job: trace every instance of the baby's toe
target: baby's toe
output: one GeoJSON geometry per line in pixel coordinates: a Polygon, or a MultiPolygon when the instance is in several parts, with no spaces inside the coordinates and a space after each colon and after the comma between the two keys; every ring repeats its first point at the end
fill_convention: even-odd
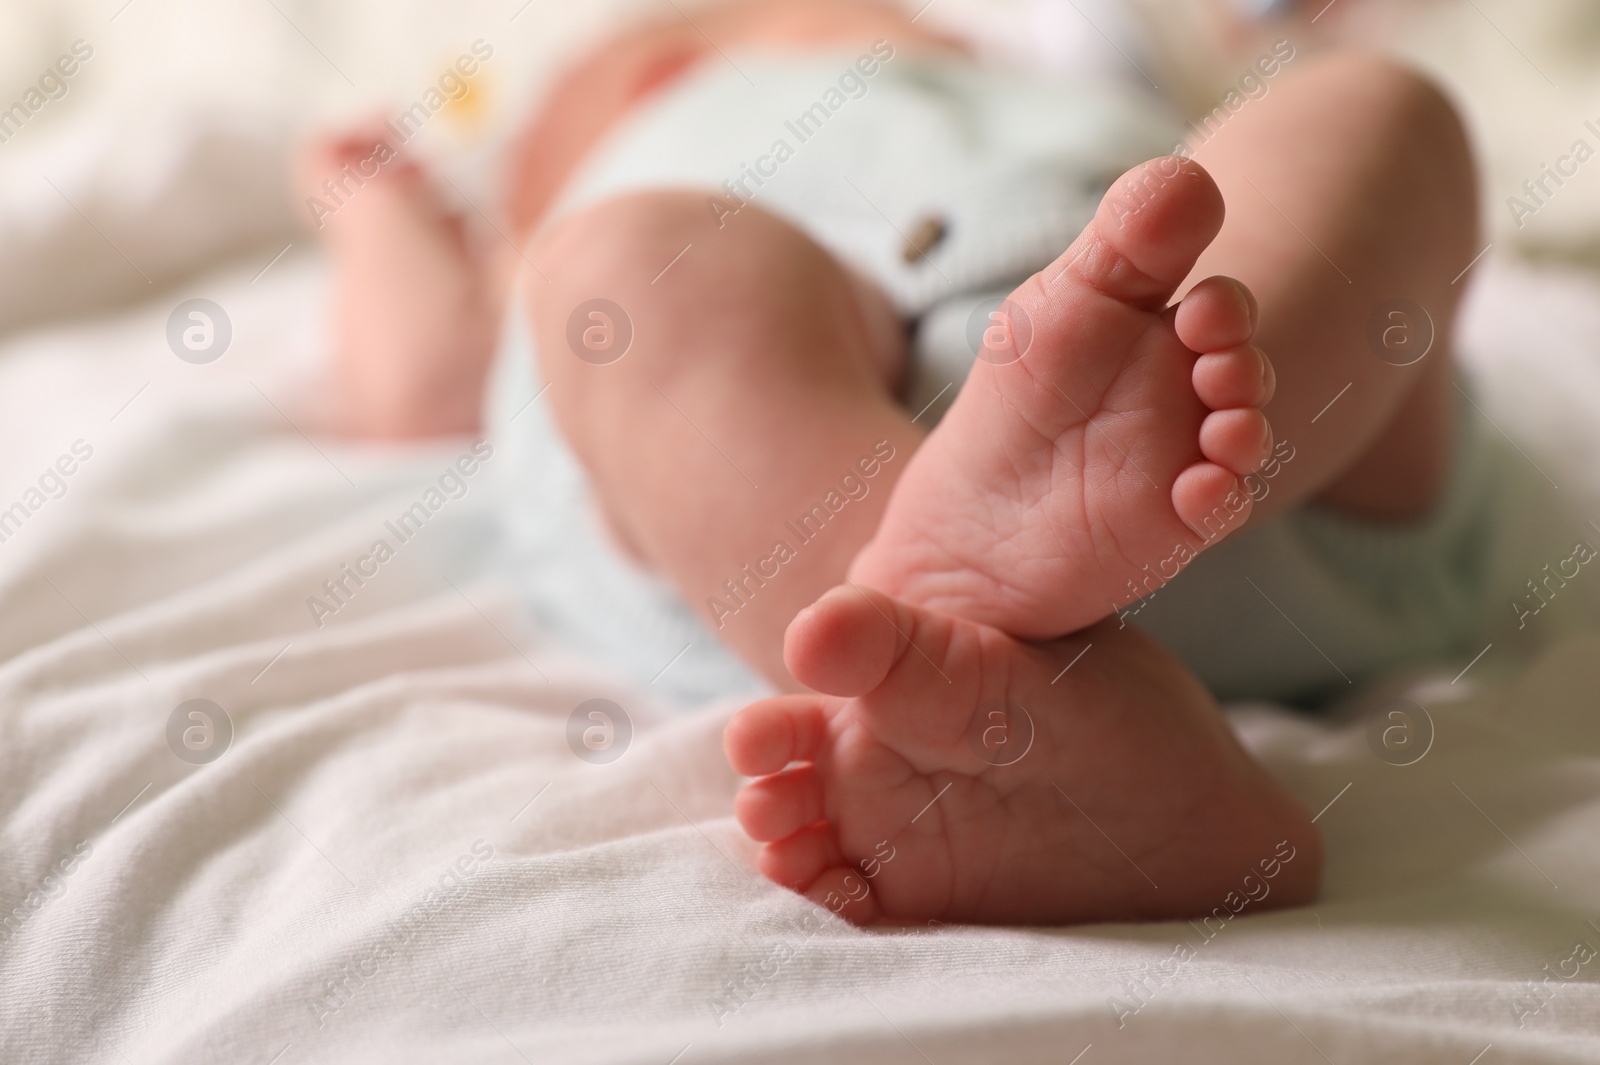
{"type": "Polygon", "coordinates": [[[875,923],[883,915],[876,894],[860,873],[843,866],[836,866],[823,871],[805,892],[809,899],[854,924],[863,926],[875,923]]]}
{"type": "Polygon", "coordinates": [[[784,839],[765,845],[756,860],[761,873],[777,884],[802,893],[813,884],[824,870],[844,864],[832,827],[824,823],[806,827],[784,839]]]}
{"type": "Polygon", "coordinates": [[[799,614],[789,625],[785,639],[785,662],[795,678],[805,685],[826,694],[849,697],[863,695],[880,685],[894,661],[900,632],[910,624],[894,620],[906,609],[893,599],[881,593],[847,585],[834,588],[799,614]]]}
{"type": "Polygon", "coordinates": [[[1240,345],[1227,350],[1219,350],[1203,355],[1195,362],[1192,379],[1197,398],[1208,408],[1215,411],[1252,407],[1264,407],[1271,399],[1275,391],[1276,377],[1270,361],[1262,350],[1252,345],[1240,345]]]}
{"type": "Polygon", "coordinates": [[[1180,340],[1192,351],[1199,353],[1213,352],[1245,344],[1254,334],[1259,312],[1254,297],[1242,283],[1227,277],[1217,276],[1200,281],[1184,298],[1175,311],[1174,327],[1180,340]]]}
{"type": "Polygon", "coordinates": [[[1198,462],[1184,470],[1175,481],[1172,496],[1174,508],[1181,520],[1209,543],[1235,530],[1249,514],[1252,506],[1251,498],[1240,490],[1239,478],[1229,470],[1212,462],[1198,462]]]}
{"type": "Polygon", "coordinates": [[[1254,472],[1270,453],[1272,444],[1272,432],[1264,414],[1256,408],[1240,408],[1211,412],[1202,424],[1199,439],[1201,450],[1208,460],[1239,476],[1254,472]]]}
{"type": "MultiPolygon", "coordinates": [[[[1147,309],[1161,310],[1221,228],[1225,211],[1222,195],[1210,175],[1197,162],[1179,157],[1164,157],[1137,166],[1118,179],[1103,199],[1091,224],[1063,257],[1069,271],[1104,296],[1147,309]]],[[[1055,289],[1063,271],[1051,271],[1050,289],[1055,289]]],[[[1035,322],[1046,322],[1051,315],[1041,306],[1035,322]]]]}
{"type": "Polygon", "coordinates": [[[826,731],[826,716],[814,696],[782,696],[753,703],[733,716],[724,732],[724,748],[733,770],[743,776],[760,777],[778,772],[793,762],[810,760],[818,751],[826,731]]]}
{"type": "Polygon", "coordinates": [[[819,822],[823,815],[822,789],[815,768],[810,765],[804,765],[759,779],[743,788],[735,799],[734,810],[737,819],[748,836],[760,842],[771,842],[785,839],[801,829],[819,822]]]}

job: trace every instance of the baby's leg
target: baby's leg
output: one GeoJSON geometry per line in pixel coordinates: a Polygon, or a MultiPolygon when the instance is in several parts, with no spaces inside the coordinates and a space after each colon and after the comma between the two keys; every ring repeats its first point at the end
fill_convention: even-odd
{"type": "MultiPolygon", "coordinates": [[[[1217,175],[1221,198],[1180,203],[1168,195],[1200,172],[1168,160],[1131,171],[1109,193],[1093,225],[1058,261],[1015,290],[1010,299],[1031,324],[1032,350],[1022,359],[981,362],[902,480],[882,526],[850,571],[856,582],[1017,635],[1046,639],[1093,623],[1124,603],[1151,567],[1178,564],[1244,523],[1313,499],[1379,521],[1420,517],[1436,502],[1452,461],[1453,396],[1449,342],[1461,274],[1477,252],[1474,179],[1464,135],[1448,103],[1426,81],[1384,60],[1357,56],[1325,60],[1282,82],[1233,118],[1196,158],[1217,175]],[[1216,236],[1188,273],[1183,308],[1160,315],[1173,288],[1154,286],[1156,303],[1132,294],[1120,319],[1106,311],[1104,245],[1109,233],[1133,234],[1150,264],[1205,218],[1216,236]],[[1391,339],[1429,328],[1416,318],[1388,319],[1385,305],[1400,298],[1426,307],[1436,334],[1429,355],[1403,367],[1410,354],[1369,343],[1369,326],[1391,339]],[[1260,322],[1255,334],[1201,326],[1228,301],[1218,273],[1243,281],[1255,296],[1260,322]],[[1245,487],[1264,499],[1253,509],[1232,481],[1259,461],[1249,445],[1268,439],[1254,407],[1265,399],[1272,432],[1294,457],[1245,487]]],[[[1135,279],[1153,267],[1116,267],[1135,279]]]]}
{"type": "Polygon", "coordinates": [[[653,192],[613,199],[561,221],[540,238],[529,254],[549,281],[531,273],[525,283],[548,393],[558,424],[589,472],[613,528],[637,556],[670,580],[739,656],[785,687],[795,687],[780,659],[783,630],[796,613],[841,579],[850,560],[875,529],[892,484],[922,436],[890,394],[904,352],[902,325],[882,297],[848,275],[826,251],[793,227],[751,206],[719,229],[701,194],[653,192]],[[583,349],[584,330],[603,349],[606,328],[631,329],[631,342],[621,359],[583,349]],[[586,303],[609,299],[627,318],[590,318],[586,303]]]}
{"type": "MultiPolygon", "coordinates": [[[[921,434],[895,405],[888,385],[899,362],[898,322],[808,237],[752,207],[719,231],[698,195],[658,192],[611,200],[558,224],[531,252],[545,276],[526,281],[550,403],[621,537],[717,625],[707,597],[738,605],[719,635],[776,681],[823,691],[758,703],[734,720],[726,742],[736,770],[765,776],[738,801],[742,824],[764,842],[762,870],[855,921],[900,917],[1039,922],[1205,913],[1294,854],[1265,906],[1302,902],[1316,889],[1321,849],[1307,813],[1245,754],[1197,680],[1148,638],[1108,623],[1080,636],[1036,646],[863,589],[843,587],[789,626],[788,659],[779,658],[791,618],[842,578],[853,553],[866,541],[921,434]],[[741,570],[771,556],[778,539],[795,553],[759,584],[741,570]],[[832,490],[837,508],[805,543],[795,529],[832,490]],[[839,483],[849,475],[867,494],[852,500],[839,483]],[[722,587],[740,581],[742,605],[722,587]],[[609,299],[618,311],[586,305],[609,299]]],[[[1215,226],[1162,255],[1163,304],[1215,226]]],[[[1203,413],[1184,372],[1177,385],[1190,427],[1189,449],[1203,413]]],[[[1103,326],[1125,310],[1109,296],[1086,315],[1103,326]]]]}
{"type": "Polygon", "coordinates": [[[1084,599],[1093,568],[1064,583],[1037,580],[1041,561],[1074,559],[1045,549],[1105,522],[1116,551],[1078,553],[1105,571],[1143,530],[1183,516],[1182,494],[1200,450],[1217,463],[1193,400],[1199,394],[1216,414],[1271,394],[1265,358],[1253,378],[1239,374],[1246,348],[1203,356],[1194,363],[1193,393],[1163,369],[1178,357],[1172,334],[1200,352],[1190,334],[1234,335],[1182,311],[1154,322],[1134,313],[1164,305],[1179,277],[1232,273],[1259,290],[1262,346],[1275,358],[1283,399],[1267,409],[1299,455],[1277,473],[1264,513],[1313,498],[1379,519],[1420,515],[1439,492],[1450,458],[1448,334],[1456,277],[1476,253],[1470,161],[1452,113],[1425,83],[1380,61],[1340,59],[1318,65],[1235,119],[1238,144],[1219,162],[1230,215],[1216,244],[1201,218],[1220,218],[1205,180],[1186,168],[1140,168],[1112,192],[1139,204],[1125,213],[1114,198],[1063,261],[1012,295],[1033,320],[1034,350],[1011,366],[982,365],[900,483],[882,530],[854,570],[865,585],[895,590],[902,601],[829,596],[795,622],[789,648],[795,674],[827,694],[757,702],[730,725],[727,748],[737,769],[762,776],[739,799],[740,823],[766,846],[760,859],[767,874],[856,919],[943,916],[974,920],[1070,920],[1195,912],[1253,870],[1249,856],[1273,844],[1258,868],[1278,872],[1299,855],[1271,902],[1302,902],[1314,892],[1320,851],[1310,818],[1232,744],[1210,700],[1169,656],[1106,623],[1054,642],[1026,645],[1005,634],[1035,627],[1050,608],[1084,599]],[[1394,367],[1366,346],[1366,323],[1381,303],[1400,296],[1428,306],[1440,331],[1434,354],[1414,367],[1394,367]],[[1324,431],[1344,386],[1364,399],[1324,431]],[[963,534],[962,514],[1006,535],[963,534]],[[1092,372],[1115,372],[1113,385],[1090,388],[1092,372]],[[1192,831],[1225,809],[1221,823],[1214,831],[1192,831]],[[1129,304],[1120,315],[1094,292],[1129,304]],[[962,620],[925,609],[930,598],[962,620]],[[1120,854],[1093,849],[1111,838],[1120,854]]]}
{"type": "Polygon", "coordinates": [[[1134,169],[1117,186],[1147,193],[1139,210],[1124,214],[1114,193],[1061,261],[1012,295],[1033,320],[1032,347],[1018,359],[979,363],[950,412],[907,465],[872,545],[856,563],[860,587],[842,587],[801,614],[787,631],[786,660],[794,675],[817,692],[757,702],[731,721],[725,745],[736,770],[761,777],[741,794],[735,811],[749,835],[767,844],[758,862],[768,876],[853,919],[1061,922],[1239,912],[1241,883],[1269,906],[1305,902],[1320,875],[1320,843],[1308,812],[1244,752],[1197,678],[1151,640],[1108,620],[1058,639],[1028,629],[1065,613],[1104,618],[1101,564],[1186,535],[1186,514],[1205,513],[1260,461],[1269,442],[1259,407],[1270,392],[1260,356],[1247,346],[1253,323],[1249,303],[1236,283],[1214,280],[1168,311],[1171,296],[1223,224],[1221,194],[1199,166],[1168,158],[1134,169]],[[901,537],[899,551],[940,568],[941,580],[911,580],[883,595],[904,557],[885,550],[884,530],[901,537]],[[1196,387],[1196,351],[1230,364],[1196,387]],[[1013,595],[980,599],[987,582],[1000,579],[1013,595]]]}
{"type": "MultiPolygon", "coordinates": [[[[1228,211],[1221,233],[1200,258],[1188,284],[1220,272],[1244,281],[1259,300],[1261,314],[1255,342],[1269,354],[1278,375],[1278,391],[1266,411],[1278,439],[1294,446],[1295,458],[1270,482],[1271,494],[1254,509],[1256,519],[1311,500],[1376,520],[1419,517],[1439,498],[1452,458],[1454,391],[1450,353],[1456,307],[1468,281],[1461,275],[1482,249],[1474,165],[1461,122],[1446,99],[1425,79],[1382,58],[1343,55],[1290,66],[1264,98],[1250,103],[1193,153],[1220,186],[1228,211]],[[1367,330],[1385,303],[1407,299],[1426,309],[1435,333],[1430,353],[1414,365],[1399,367],[1375,354],[1367,330]]],[[[1406,323],[1394,318],[1393,342],[1405,340],[1406,323]]],[[[1426,325],[1409,323],[1419,336],[1426,325]]]]}
{"type": "Polygon", "coordinates": [[[315,223],[328,246],[334,273],[334,417],[339,431],[366,438],[399,439],[475,431],[479,424],[482,392],[500,318],[500,300],[483,258],[470,244],[461,218],[450,212],[428,175],[402,155],[391,154],[387,131],[380,126],[312,142],[301,161],[300,184],[315,223]]]}

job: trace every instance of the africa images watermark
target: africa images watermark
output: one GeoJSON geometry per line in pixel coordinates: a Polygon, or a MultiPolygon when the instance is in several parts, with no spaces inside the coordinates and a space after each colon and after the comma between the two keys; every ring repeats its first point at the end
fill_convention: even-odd
{"type": "MultiPolygon", "coordinates": [[[[1522,182],[1522,196],[1514,195],[1507,198],[1507,206],[1518,229],[1524,228],[1527,219],[1535,215],[1551,202],[1567,181],[1576,177],[1583,166],[1596,157],[1597,150],[1586,137],[1578,137],[1567,152],[1557,157],[1554,166],[1542,162],[1538,175],[1522,182]]],[[[1583,128],[1600,143],[1600,126],[1593,120],[1586,120],[1583,128]]]]}
{"type": "Polygon", "coordinates": [[[1148,563],[1141,568],[1142,576],[1137,584],[1132,578],[1127,581],[1130,606],[1124,608],[1113,606],[1124,628],[1128,618],[1140,612],[1156,593],[1178,576],[1203,550],[1220,540],[1241,518],[1250,504],[1262,502],[1271,492],[1271,481],[1296,457],[1297,451],[1286,439],[1275,444],[1272,454],[1258,466],[1257,470],[1242,479],[1242,492],[1237,488],[1229,491],[1222,503],[1202,518],[1194,530],[1201,540],[1199,548],[1184,542],[1177,544],[1171,554],[1153,565],[1148,563]]]}
{"type": "MultiPolygon", "coordinates": [[[[721,1028],[764,990],[776,982],[784,970],[826,925],[819,920],[815,912],[808,912],[799,918],[800,939],[798,943],[785,940],[777,940],[757,958],[741,965],[734,975],[723,979],[720,989],[722,993],[707,1000],[706,1004],[717,1027],[721,1028]]],[[[830,893],[828,909],[837,916],[845,904],[837,893],[830,893]]],[[[942,932],[945,924],[937,920],[928,920],[927,931],[942,932]]],[[[864,870],[871,861],[876,872],[877,862],[870,859],[861,863],[864,870]]],[[[863,883],[863,891],[852,899],[865,898],[868,892],[863,883]]],[[[900,934],[922,930],[918,928],[900,929],[900,934]]]]}
{"type": "MultiPolygon", "coordinates": [[[[1564,990],[1567,985],[1583,974],[1583,968],[1597,958],[1597,949],[1585,939],[1579,939],[1574,944],[1569,953],[1553,964],[1547,963],[1541,967],[1541,975],[1538,980],[1530,980],[1525,983],[1523,990],[1510,1004],[1511,1011],[1519,1029],[1525,1028],[1529,1019],[1537,1015],[1564,990]]],[[[1591,920],[1587,926],[1600,933],[1600,925],[1591,920]]]]}
{"type": "MultiPolygon", "coordinates": [[[[1541,613],[1571,581],[1580,576],[1583,567],[1600,555],[1589,539],[1578,538],[1570,555],[1542,567],[1543,578],[1526,580],[1526,585],[1530,594],[1511,604],[1517,616],[1519,630],[1526,627],[1529,619],[1541,613]]],[[[1600,535],[1600,528],[1591,521],[1586,523],[1589,529],[1600,535]]]]}
{"type": "Polygon", "coordinates": [[[757,157],[753,165],[741,164],[740,176],[724,181],[722,188],[727,197],[710,196],[707,205],[720,230],[726,223],[726,219],[737,214],[756,198],[756,191],[777,175],[782,166],[795,156],[797,146],[806,142],[821,131],[827,121],[851,100],[863,98],[869,90],[868,80],[895,56],[895,48],[886,39],[879,39],[873,43],[870,54],[864,53],[841,73],[836,84],[827,88],[819,99],[793,119],[783,121],[784,129],[796,139],[793,145],[787,136],[777,136],[767,152],[757,157]],[[753,181],[755,190],[749,187],[753,181]]]}
{"type": "Polygon", "coordinates": [[[70,80],[95,54],[94,48],[85,40],[80,38],[71,45],[69,53],[64,53],[40,75],[35,85],[29,87],[15,103],[0,111],[0,144],[6,143],[15,137],[28,122],[51,102],[65,98],[70,93],[70,80]]]}
{"type": "Polygon", "coordinates": [[[387,139],[377,140],[368,155],[354,164],[345,164],[336,177],[325,180],[322,187],[328,198],[308,197],[306,206],[317,229],[323,228],[327,217],[337,214],[367,181],[377,178],[384,167],[399,157],[400,149],[416,137],[430,120],[450,103],[462,101],[473,92],[471,80],[494,53],[494,48],[481,38],[471,44],[469,53],[463,53],[422,94],[421,98],[395,118],[384,123],[384,128],[394,136],[394,144],[387,139]]]}
{"type": "Polygon", "coordinates": [[[0,510],[0,544],[8,542],[34,514],[38,512],[50,501],[65,497],[69,488],[68,478],[94,454],[93,447],[81,438],[72,443],[68,453],[64,453],[42,472],[36,483],[23,491],[18,500],[0,510]]]}
{"type": "Polygon", "coordinates": [[[469,480],[494,456],[493,447],[484,439],[473,444],[470,452],[463,454],[437,478],[437,484],[429,486],[418,500],[394,519],[385,521],[384,527],[396,543],[391,544],[388,537],[378,537],[366,552],[351,563],[344,563],[336,574],[323,582],[322,589],[326,599],[313,595],[307,598],[306,605],[318,629],[324,628],[327,618],[338,613],[351,602],[368,581],[378,576],[383,565],[396,556],[399,547],[415,538],[432,518],[451,502],[463,498],[470,490],[469,480]]]}
{"type": "Polygon", "coordinates": [[[1120,1030],[1161,992],[1173,983],[1186,965],[1199,955],[1199,950],[1208,944],[1252,903],[1261,903],[1271,892],[1270,882],[1296,857],[1297,851],[1286,839],[1277,844],[1272,855],[1259,861],[1255,870],[1243,877],[1238,891],[1228,891],[1222,902],[1201,920],[1200,926],[1187,922],[1201,937],[1197,946],[1184,938],[1174,945],[1169,956],[1156,965],[1146,963],[1140,967],[1140,975],[1124,984],[1124,996],[1108,998],[1107,1004],[1120,1030]]]}
{"type": "MultiPolygon", "coordinates": [[[[799,948],[781,940],[772,945],[760,958],[742,965],[735,975],[724,980],[722,986],[723,994],[709,999],[707,1005],[717,1026],[721,1028],[759,993],[777,979],[783,968],[799,954],[799,948]]],[[[801,947],[820,931],[820,925],[809,912],[800,918],[805,934],[801,947]]]]}
{"type": "Polygon", "coordinates": [[[21,929],[24,924],[53,900],[65,894],[67,890],[66,879],[76,872],[78,863],[93,855],[93,845],[84,838],[74,844],[70,853],[65,853],[50,866],[35,886],[28,890],[19,903],[0,917],[0,944],[6,943],[21,929]]]}
{"type": "MultiPolygon", "coordinates": [[[[1269,51],[1262,54],[1227,92],[1217,106],[1192,123],[1197,143],[1205,144],[1215,137],[1229,120],[1251,102],[1265,98],[1270,91],[1269,83],[1297,54],[1293,45],[1287,40],[1279,40],[1274,43],[1269,51]]],[[[1187,158],[1194,155],[1195,145],[1190,143],[1176,145],[1173,154],[1187,158]]]]}
{"type": "Polygon", "coordinates": [[[592,698],[580,703],[569,715],[566,730],[566,737],[569,749],[581,760],[592,765],[608,764],[622,757],[630,745],[633,734],[631,718],[623,707],[610,699],[592,698]]]}
{"type": "Polygon", "coordinates": [[[378,976],[384,966],[413,941],[422,929],[469,894],[468,881],[495,856],[493,845],[479,838],[437,877],[436,886],[425,889],[420,898],[391,921],[386,921],[377,942],[358,956],[344,964],[312,991],[307,1002],[319,1029],[351,1003],[359,992],[378,976]]]}
{"type": "Polygon", "coordinates": [[[820,501],[784,524],[794,543],[785,538],[776,539],[768,555],[742,567],[737,576],[723,582],[724,596],[711,595],[706,600],[707,611],[720,631],[728,618],[737,614],[753,601],[760,589],[779,577],[783,566],[798,557],[799,550],[822,534],[828,523],[840,514],[850,502],[865,499],[872,489],[870,483],[898,453],[886,438],[874,444],[872,453],[857,460],[854,467],[839,479],[837,488],[829,488],[820,501]]]}

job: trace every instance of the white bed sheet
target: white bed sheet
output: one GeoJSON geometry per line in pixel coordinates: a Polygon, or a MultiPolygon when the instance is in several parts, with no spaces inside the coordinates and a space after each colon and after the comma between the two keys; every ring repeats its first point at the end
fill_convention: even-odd
{"type": "MultiPolygon", "coordinates": [[[[1568,1062],[1600,1059],[1600,959],[1550,983],[1539,1011],[1530,985],[1600,939],[1600,638],[1575,635],[1531,667],[1500,646],[1451,684],[1458,662],[1409,688],[1434,716],[1438,736],[1424,760],[1402,769],[1376,759],[1363,734],[1373,695],[1322,721],[1263,706],[1233,711],[1241,735],[1321,815],[1328,842],[1326,893],[1313,908],[1239,917],[1209,941],[1182,923],[1047,930],[958,928],[896,933],[852,929],[759,878],[728,812],[737,782],[719,756],[724,706],[672,718],[525,627],[501,591],[470,566],[494,533],[481,489],[447,506],[320,630],[306,604],[467,448],[464,440],[402,451],[353,448],[302,435],[320,335],[321,265],[291,254],[255,283],[248,263],[109,321],[12,339],[0,352],[0,507],[6,507],[79,439],[94,452],[0,549],[0,912],[23,910],[0,935],[0,1062],[622,1062],[656,1065],[735,1061],[938,1062],[1568,1062]],[[236,341],[218,363],[188,366],[166,350],[165,318],[177,300],[198,294],[230,309],[236,341]],[[580,762],[566,744],[567,715],[593,697],[615,699],[638,726],[631,749],[609,766],[580,762]],[[168,716],[189,698],[214,699],[233,721],[232,745],[210,765],[189,765],[168,749],[168,716]],[[460,859],[472,868],[444,902],[427,894],[460,859]],[[1159,968],[1182,941],[1195,955],[1173,974],[1159,968]],[[1128,984],[1149,980],[1142,1009],[1128,984]]],[[[1600,487],[1600,326],[1594,282],[1488,264],[1468,321],[1468,344],[1490,411],[1574,497],[1593,502],[1600,487]]]]}

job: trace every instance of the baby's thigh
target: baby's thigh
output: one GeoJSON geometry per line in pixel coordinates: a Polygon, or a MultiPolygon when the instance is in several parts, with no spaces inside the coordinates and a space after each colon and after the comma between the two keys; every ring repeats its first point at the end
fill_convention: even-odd
{"type": "Polygon", "coordinates": [[[585,337],[629,336],[628,363],[665,374],[776,375],[880,389],[897,380],[905,359],[904,326],[878,285],[855,274],[801,229],[775,214],[747,204],[736,212],[713,210],[713,193],[684,190],[648,190],[615,196],[581,208],[549,225],[529,248],[532,266],[523,284],[546,374],[553,379],[577,372],[571,353],[588,363],[603,361],[604,352],[586,358],[585,337]],[[602,299],[600,333],[588,333],[584,308],[602,299]]]}

